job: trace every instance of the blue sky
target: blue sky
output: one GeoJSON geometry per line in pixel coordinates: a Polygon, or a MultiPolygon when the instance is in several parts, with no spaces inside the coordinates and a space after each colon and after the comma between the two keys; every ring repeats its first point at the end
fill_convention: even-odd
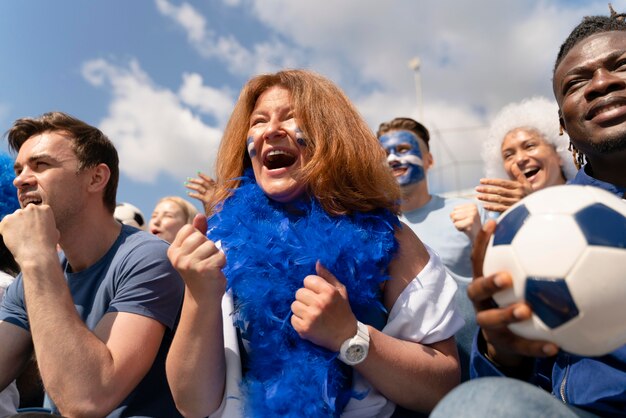
{"type": "MultiPolygon", "coordinates": [[[[432,191],[441,192],[474,186],[482,174],[480,145],[491,117],[505,104],[538,94],[551,98],[551,70],[558,46],[583,15],[608,13],[607,1],[454,0],[428,1],[400,0],[209,0],[190,2],[171,0],[59,0],[0,1],[0,82],[0,129],[4,132],[17,117],[35,116],[50,110],[63,110],[101,128],[113,140],[120,154],[122,176],[117,200],[136,204],[148,218],[158,198],[168,195],[185,196],[184,180],[200,170],[211,174],[218,142],[240,88],[251,75],[287,67],[312,68],[333,80],[345,90],[374,130],[383,121],[400,115],[422,119],[431,130],[435,164],[429,182],[432,191]],[[422,63],[417,77],[407,63],[417,55],[422,63]]],[[[612,2],[616,11],[626,11],[626,0],[612,2]]]]}

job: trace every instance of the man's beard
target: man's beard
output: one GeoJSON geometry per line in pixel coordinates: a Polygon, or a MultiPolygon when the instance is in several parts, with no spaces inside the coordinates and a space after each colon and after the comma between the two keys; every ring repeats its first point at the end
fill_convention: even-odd
{"type": "Polygon", "coordinates": [[[601,141],[597,142],[587,142],[583,148],[590,151],[594,154],[598,154],[605,155],[620,152],[626,150],[626,134],[616,138],[606,138],[601,141]]]}

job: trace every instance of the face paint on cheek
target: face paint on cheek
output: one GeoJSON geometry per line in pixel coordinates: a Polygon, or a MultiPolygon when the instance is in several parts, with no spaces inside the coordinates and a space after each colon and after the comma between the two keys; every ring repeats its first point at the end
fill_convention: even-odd
{"type": "Polygon", "coordinates": [[[247,150],[251,159],[255,157],[257,153],[254,145],[254,141],[253,137],[248,137],[247,140],[247,150]]]}
{"type": "Polygon", "coordinates": [[[400,130],[393,131],[381,136],[379,139],[382,145],[388,153],[387,162],[394,172],[397,182],[402,186],[420,182],[425,179],[425,172],[423,166],[423,160],[417,137],[412,133],[407,131],[400,130]]]}
{"type": "Polygon", "coordinates": [[[296,128],[295,132],[296,136],[296,143],[302,147],[307,147],[307,143],[305,138],[304,138],[302,130],[300,128],[296,128]]]}
{"type": "Polygon", "coordinates": [[[410,163],[407,171],[405,175],[398,178],[398,183],[402,186],[410,184],[417,183],[425,179],[425,172],[422,164],[416,165],[418,164],[412,164],[410,163]]]}

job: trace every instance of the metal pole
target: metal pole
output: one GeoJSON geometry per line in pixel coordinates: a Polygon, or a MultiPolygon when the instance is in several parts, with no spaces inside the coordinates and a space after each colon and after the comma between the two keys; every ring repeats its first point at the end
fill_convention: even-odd
{"type": "Polygon", "coordinates": [[[421,78],[420,74],[421,62],[418,56],[410,60],[408,64],[410,69],[412,69],[414,73],[415,86],[416,90],[417,105],[419,122],[423,124],[424,123],[423,110],[423,104],[421,82],[421,78]]]}

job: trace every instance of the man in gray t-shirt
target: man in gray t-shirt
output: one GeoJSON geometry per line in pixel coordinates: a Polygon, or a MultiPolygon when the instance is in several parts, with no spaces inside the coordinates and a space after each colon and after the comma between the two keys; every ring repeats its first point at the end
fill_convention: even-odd
{"type": "Polygon", "coordinates": [[[164,362],[182,301],[183,282],[166,258],[167,243],[129,226],[123,226],[113,218],[118,177],[118,157],[114,146],[99,130],[66,114],[52,111],[37,118],[18,119],[8,131],[9,148],[18,154],[15,160],[16,185],[21,209],[5,217],[0,224],[0,233],[22,272],[8,289],[0,309],[0,341],[4,342],[0,355],[0,390],[7,386],[17,375],[34,350],[46,392],[55,411],[67,416],[154,417],[179,417],[168,388],[164,368],[164,362]],[[57,253],[57,243],[63,252],[57,253]]]}

